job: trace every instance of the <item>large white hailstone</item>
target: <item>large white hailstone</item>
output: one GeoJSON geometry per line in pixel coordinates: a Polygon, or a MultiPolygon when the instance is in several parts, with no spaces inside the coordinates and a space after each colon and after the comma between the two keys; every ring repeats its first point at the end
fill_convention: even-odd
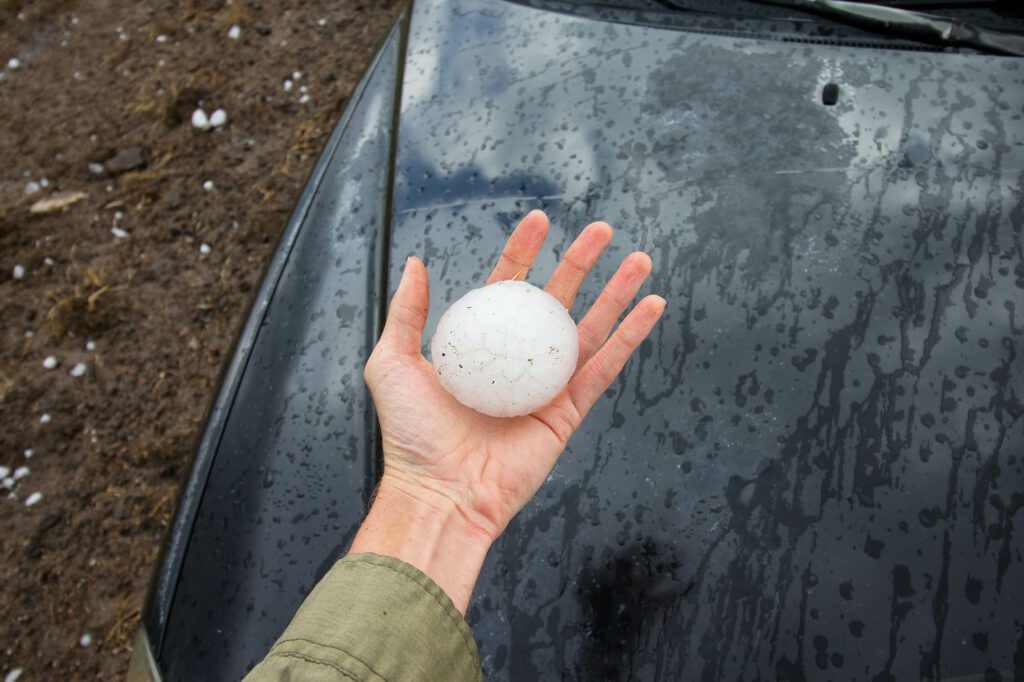
{"type": "Polygon", "coordinates": [[[461,403],[489,416],[508,417],[528,414],[547,404],[564,389],[576,368],[579,349],[577,329],[566,309],[556,298],[524,281],[501,281],[469,292],[451,306],[441,317],[431,342],[431,359],[443,386],[461,403]]]}

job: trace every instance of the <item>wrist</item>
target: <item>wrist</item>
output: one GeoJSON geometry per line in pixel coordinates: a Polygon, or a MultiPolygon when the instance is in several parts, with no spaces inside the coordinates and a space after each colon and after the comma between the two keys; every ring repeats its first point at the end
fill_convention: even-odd
{"type": "Polygon", "coordinates": [[[404,482],[385,473],[370,509],[351,546],[351,553],[369,552],[398,559],[415,567],[429,577],[444,590],[459,611],[464,614],[492,540],[490,535],[467,519],[452,500],[433,491],[404,482]]]}

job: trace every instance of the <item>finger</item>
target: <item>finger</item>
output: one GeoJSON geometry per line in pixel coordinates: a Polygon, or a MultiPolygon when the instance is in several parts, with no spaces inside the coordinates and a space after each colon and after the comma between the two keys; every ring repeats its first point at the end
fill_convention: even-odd
{"type": "Polygon", "coordinates": [[[427,272],[421,260],[416,257],[408,257],[397,291],[390,304],[384,329],[379,343],[393,352],[409,354],[420,354],[423,330],[427,316],[429,301],[429,288],[427,272]]]}
{"type": "Polygon", "coordinates": [[[567,309],[571,308],[582,282],[612,239],[612,228],[605,222],[595,222],[587,226],[580,234],[566,252],[544,289],[561,302],[567,309]]]}
{"type": "Polygon", "coordinates": [[[640,301],[626,317],[604,345],[573,378],[568,387],[570,397],[581,419],[586,415],[597,400],[618,375],[633,352],[647,336],[664,311],[666,303],[660,296],[650,295],[640,301]]]}
{"type": "Polygon", "coordinates": [[[580,343],[579,366],[582,367],[604,343],[616,322],[629,305],[652,270],[652,259],[644,252],[634,252],[625,258],[598,298],[578,325],[580,343]]]}
{"type": "Polygon", "coordinates": [[[487,284],[505,280],[515,279],[522,280],[532,265],[547,235],[549,224],[546,214],[540,210],[534,210],[527,214],[516,227],[506,244],[495,268],[487,280],[487,284]]]}

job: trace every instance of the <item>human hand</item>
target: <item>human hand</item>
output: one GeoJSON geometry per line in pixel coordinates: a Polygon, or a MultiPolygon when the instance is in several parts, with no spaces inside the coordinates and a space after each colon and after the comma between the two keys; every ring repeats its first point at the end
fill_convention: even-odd
{"type": "MultiPolygon", "coordinates": [[[[575,430],[661,316],[666,302],[654,294],[641,300],[612,334],[612,329],[651,271],[651,259],[639,251],[626,257],[590,310],[578,324],[580,350],[578,367],[568,386],[551,403],[529,415],[511,418],[491,418],[461,404],[442,387],[433,368],[420,352],[429,299],[427,273],[420,259],[409,258],[391,305],[383,333],[366,365],[365,376],[379,415],[384,449],[384,473],[374,504],[350,551],[392,555],[416,566],[439,584],[463,613],[488,547],[540,487],[575,430]]],[[[545,289],[570,310],[581,284],[612,238],[612,228],[598,221],[586,227],[565,254],[545,289]]],[[[524,279],[548,232],[548,220],[542,211],[532,211],[517,225],[487,283],[508,279],[524,279]]]]}

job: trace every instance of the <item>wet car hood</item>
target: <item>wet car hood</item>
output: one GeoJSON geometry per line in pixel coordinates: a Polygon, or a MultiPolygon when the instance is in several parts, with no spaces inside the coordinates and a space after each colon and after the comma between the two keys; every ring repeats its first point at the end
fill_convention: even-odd
{"type": "Polygon", "coordinates": [[[647,249],[656,263],[649,287],[670,301],[664,319],[571,442],[540,492],[495,544],[468,612],[488,678],[859,679],[938,678],[1024,670],[1019,512],[1024,502],[1021,335],[1024,132],[1024,67],[1019,59],[758,40],[622,24],[487,0],[418,1],[382,50],[318,166],[285,235],[217,401],[178,515],[146,621],[167,679],[237,677],[262,657],[305,595],[351,540],[378,471],[375,422],[360,374],[405,255],[424,255],[432,280],[429,332],[447,305],[483,279],[519,215],[540,206],[552,217],[551,237],[530,279],[541,283],[580,228],[598,217],[617,227],[615,243],[582,292],[576,312],[584,310],[623,255],[647,249]],[[838,103],[826,107],[820,95],[828,82],[840,86],[838,103]]]}

